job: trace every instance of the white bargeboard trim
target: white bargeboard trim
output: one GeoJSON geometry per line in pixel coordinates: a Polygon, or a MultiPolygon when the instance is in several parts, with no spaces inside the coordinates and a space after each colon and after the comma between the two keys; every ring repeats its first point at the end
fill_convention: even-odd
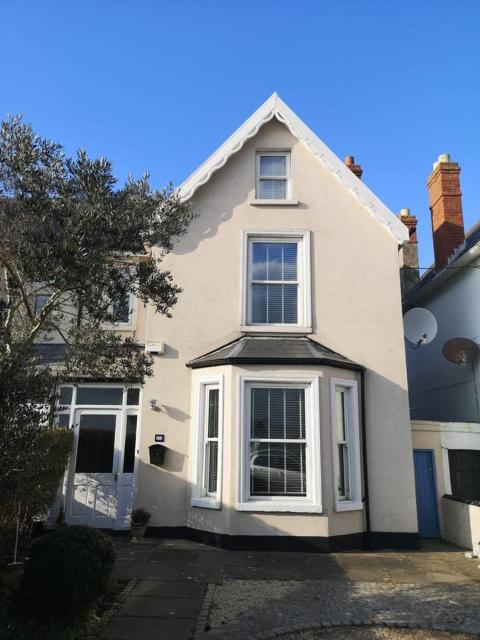
{"type": "Polygon", "coordinates": [[[273,93],[228,139],[182,183],[179,189],[180,198],[184,201],[189,200],[198,188],[208,182],[213,174],[224,166],[231,156],[241,150],[245,143],[254,136],[265,123],[275,118],[287,126],[293,136],[315,156],[320,162],[360,204],[368,213],[392,235],[400,246],[409,240],[408,229],[397,217],[314,133],[287,105],[277,94],[273,93]]]}

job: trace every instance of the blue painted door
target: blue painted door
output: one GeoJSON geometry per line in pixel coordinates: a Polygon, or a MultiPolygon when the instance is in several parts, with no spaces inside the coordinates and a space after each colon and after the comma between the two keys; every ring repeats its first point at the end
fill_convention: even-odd
{"type": "Polygon", "coordinates": [[[437,501],[435,475],[433,453],[431,450],[424,450],[418,449],[414,451],[414,463],[417,509],[419,532],[420,538],[439,538],[439,531],[437,501]]]}

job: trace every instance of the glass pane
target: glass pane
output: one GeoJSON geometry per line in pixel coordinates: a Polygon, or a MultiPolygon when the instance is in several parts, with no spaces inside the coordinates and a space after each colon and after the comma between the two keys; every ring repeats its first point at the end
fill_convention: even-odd
{"type": "Polygon", "coordinates": [[[271,324],[275,323],[278,324],[283,324],[283,285],[279,284],[280,285],[267,285],[267,323],[271,324]]]}
{"type": "Polygon", "coordinates": [[[285,400],[286,416],[285,420],[286,426],[286,430],[285,437],[288,439],[301,439],[305,438],[305,389],[285,389],[285,400]]]}
{"type": "Polygon", "coordinates": [[[130,320],[130,294],[128,293],[118,299],[114,301],[112,305],[112,311],[116,318],[116,322],[128,323],[130,320]]]}
{"type": "Polygon", "coordinates": [[[253,388],[251,392],[251,437],[257,439],[305,439],[305,389],[253,388]]]}
{"type": "Polygon", "coordinates": [[[47,294],[37,294],[35,295],[34,304],[34,312],[35,316],[40,314],[47,303],[51,295],[47,294]]]}
{"type": "Polygon", "coordinates": [[[259,284],[252,284],[252,323],[263,324],[296,324],[298,320],[298,285],[293,285],[271,284],[267,285],[259,284]]]}
{"type": "Polygon", "coordinates": [[[298,285],[282,285],[283,301],[283,324],[296,324],[298,321],[298,302],[297,298],[298,292],[298,285]]]}
{"type": "Polygon", "coordinates": [[[283,245],[279,243],[270,243],[267,245],[268,253],[268,267],[267,280],[277,280],[281,281],[283,278],[283,245]]]}
{"type": "Polygon", "coordinates": [[[59,401],[60,405],[70,405],[72,400],[72,395],[73,391],[72,387],[62,386],[61,388],[60,386],[59,397],[59,401]]]}
{"type": "Polygon", "coordinates": [[[121,405],[123,398],[123,388],[119,387],[79,387],[77,391],[77,404],[90,405],[121,405]]]}
{"type": "Polygon", "coordinates": [[[75,473],[113,473],[113,468],[114,446],[116,419],[116,415],[82,415],[80,419],[78,444],[76,466],[75,473]]]}
{"type": "Polygon", "coordinates": [[[342,444],[337,445],[338,453],[338,475],[337,482],[338,494],[339,498],[343,499],[348,498],[348,452],[346,445],[342,444]]]}
{"type": "Polygon", "coordinates": [[[283,280],[297,280],[297,257],[298,243],[282,243],[283,259],[283,280]]]}
{"type": "Polygon", "coordinates": [[[214,495],[217,491],[218,461],[218,441],[210,441],[207,445],[207,453],[208,475],[208,481],[207,492],[214,495]]]}
{"type": "Polygon", "coordinates": [[[62,413],[58,415],[58,423],[59,427],[66,428],[68,428],[69,424],[70,414],[68,413],[62,413]]]}
{"type": "Polygon", "coordinates": [[[219,400],[219,389],[210,389],[208,393],[208,438],[218,438],[218,422],[219,400]]]}
{"type": "Polygon", "coordinates": [[[297,251],[298,247],[297,243],[266,243],[254,242],[252,245],[252,280],[276,280],[280,281],[297,279],[297,251]]]}
{"type": "Polygon", "coordinates": [[[336,412],[337,442],[342,442],[346,440],[345,425],[345,392],[342,390],[336,390],[336,412]]]}
{"type": "Polygon", "coordinates": [[[124,454],[123,473],[134,473],[135,453],[135,448],[137,424],[137,415],[127,415],[124,454]]]}
{"type": "Polygon", "coordinates": [[[269,391],[269,416],[270,420],[268,432],[268,439],[281,439],[285,438],[285,393],[283,389],[274,388],[269,391]]]}
{"type": "Polygon", "coordinates": [[[268,249],[268,243],[253,242],[252,245],[252,280],[267,280],[267,265],[268,259],[267,255],[268,249]]]}
{"type": "Polygon", "coordinates": [[[136,406],[139,404],[139,399],[140,389],[138,388],[129,388],[127,391],[127,405],[131,405],[136,406]]]}
{"type": "Polygon", "coordinates": [[[261,324],[267,324],[267,311],[268,285],[253,284],[252,287],[252,317],[251,319],[252,323],[261,324]]]}
{"type": "Polygon", "coordinates": [[[287,187],[287,181],[282,179],[276,180],[269,180],[261,179],[259,182],[259,199],[286,199],[287,187]]]}
{"type": "Polygon", "coordinates": [[[276,177],[286,176],[286,155],[280,155],[276,156],[272,155],[266,155],[264,156],[260,156],[260,176],[278,176],[276,177]]]}
{"type": "Polygon", "coordinates": [[[251,438],[267,438],[269,429],[269,390],[261,388],[252,388],[251,403],[251,438]]]}
{"type": "Polygon", "coordinates": [[[273,496],[284,496],[289,495],[306,496],[306,488],[305,443],[278,443],[252,442],[250,448],[250,492],[252,496],[266,495],[273,496]]]}

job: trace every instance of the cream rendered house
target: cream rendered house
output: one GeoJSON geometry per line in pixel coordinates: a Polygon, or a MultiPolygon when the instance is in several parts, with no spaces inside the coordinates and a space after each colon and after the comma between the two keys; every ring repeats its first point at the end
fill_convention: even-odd
{"type": "Polygon", "coordinates": [[[182,197],[191,201],[198,215],[164,263],[183,290],[171,320],[133,300],[124,330],[133,331],[154,357],[154,373],[140,392],[115,384],[71,387],[65,421],[75,426],[80,453],[74,454],[64,496],[67,520],[120,529],[127,527],[132,502],[153,512],[148,535],[183,536],[232,547],[300,548],[328,550],[366,546],[416,546],[417,526],[399,275],[399,251],[408,238],[407,229],[387,207],[336,157],[275,93],[181,185],[182,197]],[[92,402],[92,393],[104,397],[108,389],[110,404],[92,402]],[[90,464],[88,457],[94,457],[106,463],[90,464]],[[78,465],[79,454],[86,456],[84,465],[78,465]],[[91,416],[81,423],[82,411],[91,416]]]}

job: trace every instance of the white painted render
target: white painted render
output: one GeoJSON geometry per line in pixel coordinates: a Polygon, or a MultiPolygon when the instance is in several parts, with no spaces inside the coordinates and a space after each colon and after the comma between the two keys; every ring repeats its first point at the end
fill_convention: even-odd
{"type": "MultiPolygon", "coordinates": [[[[335,512],[333,489],[330,394],[330,377],[358,379],[357,373],[324,367],[218,367],[192,371],[185,363],[241,335],[244,230],[282,231],[301,230],[310,231],[312,338],[366,367],[366,414],[368,467],[372,530],[383,532],[417,532],[417,526],[398,265],[398,243],[404,239],[403,225],[392,224],[393,233],[359,202],[338,175],[317,158],[308,145],[277,119],[268,119],[235,152],[228,154],[223,165],[208,171],[208,178],[190,179],[193,208],[200,214],[163,263],[183,289],[171,320],[139,305],[137,312],[137,338],[148,343],[165,343],[165,355],[154,356],[154,374],[144,387],[136,504],[152,511],[151,526],[188,526],[220,533],[325,536],[364,531],[364,510],[335,512]],[[238,431],[239,425],[238,377],[253,375],[319,377],[321,513],[252,513],[237,510],[238,431]],[[201,377],[222,375],[224,395],[222,509],[211,509],[191,506],[192,456],[194,438],[196,381],[201,377]],[[257,149],[291,149],[292,199],[298,203],[255,207],[255,158],[257,149]],[[168,452],[164,467],[150,466],[148,449],[157,433],[164,434],[168,452]],[[150,410],[149,401],[155,398],[160,411],[150,410]]],[[[353,184],[363,184],[352,174],[353,184]]]]}

